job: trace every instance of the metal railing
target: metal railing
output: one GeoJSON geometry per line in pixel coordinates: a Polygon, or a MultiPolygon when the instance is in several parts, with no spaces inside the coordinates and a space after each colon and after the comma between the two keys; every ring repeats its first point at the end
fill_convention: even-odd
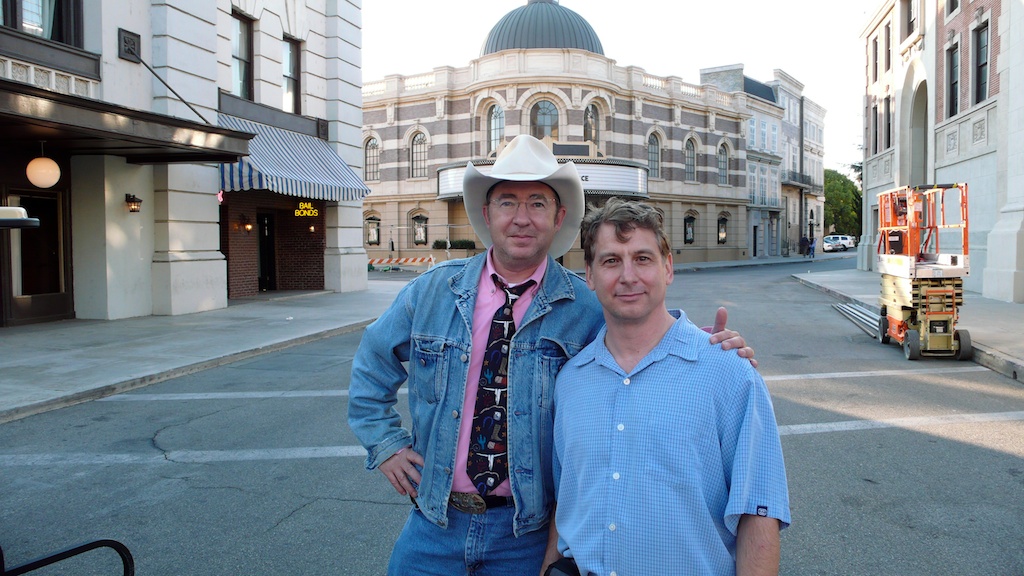
{"type": "Polygon", "coordinates": [[[789,170],[783,170],[781,173],[781,178],[783,182],[788,182],[809,185],[814,184],[812,176],[809,174],[805,174],[797,171],[789,170]]]}
{"type": "Polygon", "coordinates": [[[124,576],[134,576],[135,572],[134,559],[128,548],[121,542],[110,539],[102,539],[72,547],[9,569],[5,568],[2,548],[0,548],[0,576],[16,576],[28,573],[99,548],[112,548],[119,556],[122,563],[124,576]]]}

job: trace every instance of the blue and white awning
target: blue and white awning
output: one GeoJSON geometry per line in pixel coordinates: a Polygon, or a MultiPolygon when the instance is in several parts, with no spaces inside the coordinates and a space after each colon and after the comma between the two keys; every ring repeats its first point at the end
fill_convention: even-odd
{"type": "Polygon", "coordinates": [[[221,187],[223,191],[267,190],[286,195],[318,200],[337,201],[358,201],[371,192],[359,177],[347,165],[327,142],[311,136],[223,114],[218,114],[219,125],[230,129],[258,134],[249,143],[249,155],[232,164],[221,163],[221,187]]]}

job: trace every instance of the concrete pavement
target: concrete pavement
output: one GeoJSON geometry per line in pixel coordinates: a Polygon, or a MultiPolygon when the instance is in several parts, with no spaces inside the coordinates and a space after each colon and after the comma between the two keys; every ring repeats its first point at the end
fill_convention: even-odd
{"type": "MultiPolygon", "coordinates": [[[[0,423],[113,394],[286,347],[360,329],[384,312],[405,282],[371,279],[367,291],[351,293],[274,293],[266,298],[232,301],[227,309],[177,316],[154,316],[111,321],[75,320],[0,329],[0,423]]],[[[967,291],[958,328],[969,330],[975,351],[975,361],[1017,380],[1024,372],[1024,305],[993,301],[967,291]]],[[[795,256],[765,259],[676,265],[678,270],[806,262],[808,272],[793,275],[799,282],[826,292],[841,301],[858,303],[878,311],[879,274],[855,270],[815,272],[815,263],[835,258],[853,258],[853,253],[822,254],[814,261],[795,256]]]]}

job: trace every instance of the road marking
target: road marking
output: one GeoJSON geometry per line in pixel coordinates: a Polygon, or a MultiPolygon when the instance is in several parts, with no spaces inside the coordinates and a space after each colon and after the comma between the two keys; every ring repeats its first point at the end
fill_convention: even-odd
{"type": "MultiPolygon", "coordinates": [[[[0,467],[11,466],[74,466],[97,465],[155,465],[172,463],[185,464],[226,462],[365,457],[367,453],[362,446],[337,446],[239,450],[175,450],[164,453],[140,454],[104,454],[70,453],[14,454],[0,455],[0,467]]],[[[911,429],[932,426],[974,423],[1024,421],[1024,411],[997,413],[963,414],[900,418],[883,420],[862,420],[778,426],[780,435],[784,436],[897,428],[911,429]]]]}
{"type": "Polygon", "coordinates": [[[308,447],[275,449],[202,451],[180,450],[149,454],[92,454],[82,453],[60,454],[49,453],[16,455],[0,455],[0,466],[46,466],[144,464],[148,465],[172,463],[203,463],[249,461],[284,460],[353,457],[365,457],[368,452],[361,446],[334,446],[330,447],[308,447]]]}
{"type": "MultiPolygon", "coordinates": [[[[311,390],[309,391],[278,391],[256,392],[206,393],[149,394],[121,394],[97,399],[98,402],[132,402],[165,401],[215,400],[238,399],[306,398],[327,397],[349,397],[349,390],[311,390]]],[[[408,394],[408,389],[404,387],[399,389],[398,394],[408,394]]]]}
{"type": "MultiPolygon", "coordinates": [[[[349,390],[306,390],[300,391],[231,392],[227,393],[198,393],[152,394],[141,393],[121,394],[98,399],[99,402],[133,402],[253,399],[339,397],[349,397],[349,390]]],[[[911,370],[879,370],[871,371],[791,374],[764,376],[765,382],[804,380],[819,380],[845,378],[856,378],[901,376],[931,374],[949,374],[988,371],[990,369],[980,366],[952,368],[931,368],[911,370]]],[[[398,390],[398,394],[408,394],[408,389],[404,386],[398,390]]]]}
{"type": "Polygon", "coordinates": [[[879,420],[859,420],[824,423],[789,425],[779,425],[780,436],[836,432],[840,432],[892,428],[900,428],[911,429],[929,426],[974,423],[1003,422],[1024,420],[1024,411],[1013,412],[978,414],[962,414],[916,417],[909,417],[879,420]]]}
{"type": "Polygon", "coordinates": [[[905,370],[884,370],[844,372],[798,374],[763,376],[764,381],[817,380],[844,378],[855,378],[889,376],[901,376],[931,374],[951,374],[990,371],[989,367],[975,366],[948,368],[932,368],[905,370]]]}

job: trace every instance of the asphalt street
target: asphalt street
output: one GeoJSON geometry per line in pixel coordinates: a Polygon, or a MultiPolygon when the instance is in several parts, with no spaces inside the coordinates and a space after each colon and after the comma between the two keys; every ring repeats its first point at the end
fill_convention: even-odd
{"type": "MultiPolygon", "coordinates": [[[[289,574],[382,575],[390,549],[409,510],[408,500],[396,494],[378,473],[364,470],[365,453],[345,425],[349,370],[361,332],[356,331],[257,356],[104,398],[0,424],[0,537],[8,567],[87,539],[106,537],[124,541],[135,554],[139,575],[289,574]]],[[[1024,574],[1024,394],[1021,384],[975,364],[943,360],[907,362],[898,346],[883,346],[833,309],[834,299],[791,278],[804,263],[789,265],[679,272],[669,292],[669,306],[682,307],[697,324],[709,324],[719,304],[730,310],[729,326],[740,331],[756,347],[760,368],[773,397],[786,457],[794,524],[783,533],[782,575],[843,575],[1024,574]]],[[[47,574],[120,574],[113,552],[99,550],[47,574]]],[[[852,259],[818,264],[819,269],[852,266],[852,259]]],[[[407,414],[406,395],[399,395],[399,412],[407,414]]]]}

